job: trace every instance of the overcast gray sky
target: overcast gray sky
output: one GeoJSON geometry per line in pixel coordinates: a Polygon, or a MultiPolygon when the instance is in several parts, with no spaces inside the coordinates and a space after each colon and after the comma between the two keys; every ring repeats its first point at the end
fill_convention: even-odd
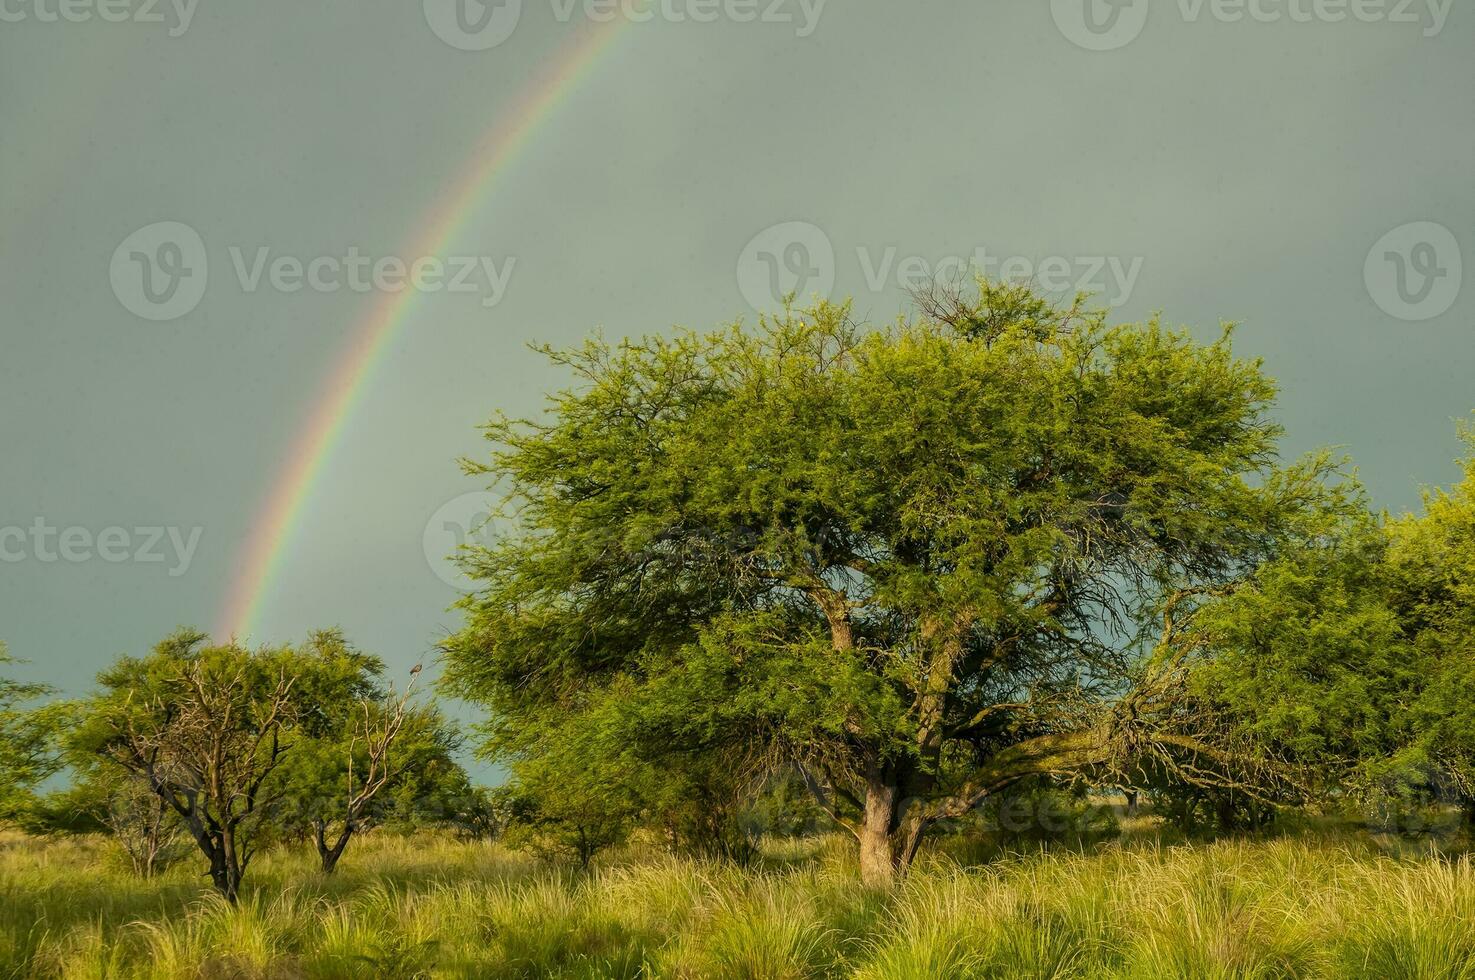
{"type": "Polygon", "coordinates": [[[572,343],[599,325],[612,336],[728,322],[787,288],[854,296],[859,313],[886,320],[905,308],[906,279],[973,260],[1064,288],[1085,282],[1129,321],[1157,311],[1212,337],[1221,318],[1242,322],[1236,344],[1282,382],[1288,454],[1331,443],[1353,454],[1378,505],[1415,507],[1420,486],[1456,478],[1454,421],[1475,406],[1475,11],[1443,0],[1052,0],[829,0],[594,0],[419,0],[289,3],[159,0],[0,0],[0,287],[3,291],[0,637],[32,664],[22,672],[77,693],[112,656],[144,650],[177,624],[215,625],[258,528],[253,523],[332,372],[391,283],[349,288],[346,258],[435,260],[474,288],[417,294],[327,459],[250,638],[282,641],[331,624],[402,671],[457,623],[445,567],[427,558],[476,487],[453,462],[483,450],[475,427],[497,409],[532,412],[559,378],[526,345],[572,343]],[[514,127],[530,84],[591,34],[614,33],[564,88],[453,235],[427,255],[416,239],[426,217],[472,167],[485,134],[514,127]],[[292,260],[318,263],[318,285],[294,285],[292,260]]]}

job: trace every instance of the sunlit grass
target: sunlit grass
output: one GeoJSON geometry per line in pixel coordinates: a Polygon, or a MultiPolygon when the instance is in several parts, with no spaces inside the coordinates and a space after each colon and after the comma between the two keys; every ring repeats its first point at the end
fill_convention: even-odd
{"type": "Polygon", "coordinates": [[[708,977],[721,978],[1292,977],[1475,978],[1475,873],[1467,856],[1441,856],[1412,847],[1399,854],[1349,834],[1172,846],[1147,833],[1092,847],[1043,849],[969,867],[939,853],[890,895],[862,889],[843,841],[778,841],[748,870],[636,848],[608,857],[586,876],[492,846],[433,837],[366,836],[331,879],[315,873],[311,854],[276,852],[259,858],[238,908],[219,901],[192,867],[177,867],[149,882],[128,876],[103,840],[0,839],[0,976],[84,978],[708,977]]]}

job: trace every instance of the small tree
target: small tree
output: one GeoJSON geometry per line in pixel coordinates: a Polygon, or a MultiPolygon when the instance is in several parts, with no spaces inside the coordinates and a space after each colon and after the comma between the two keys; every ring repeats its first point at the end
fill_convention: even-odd
{"type": "Polygon", "coordinates": [[[456,741],[437,713],[379,686],[383,662],[351,647],[337,630],[315,632],[300,646],[250,650],[233,643],[207,647],[205,634],[184,630],[160,644],[148,658],[124,658],[99,677],[104,690],[79,706],[83,723],[71,742],[72,752],[101,759],[139,777],[179,818],[208,861],[212,880],[225,898],[234,902],[251,857],[264,844],[303,829],[314,836],[324,871],[331,872],[351,837],[373,814],[386,789],[464,776],[449,755],[456,741]]]}
{"type": "Polygon", "coordinates": [[[443,822],[451,828],[461,840],[471,842],[495,840],[503,831],[509,815],[506,795],[486,786],[473,786],[468,784],[446,797],[443,822]]]}
{"type": "Polygon", "coordinates": [[[149,879],[180,858],[186,843],[184,825],[179,815],[164,798],[137,776],[127,775],[116,780],[106,793],[102,821],[127,857],[136,875],[149,879]]]}
{"type": "Polygon", "coordinates": [[[285,769],[288,807],[293,824],[305,825],[317,851],[323,873],[331,875],[354,834],[395,815],[413,822],[416,807],[436,808],[466,785],[464,772],[451,756],[459,740],[435,709],[410,703],[414,679],[402,694],[376,688],[334,715],[332,729],[300,744],[285,769]]]}
{"type": "MultiPolygon", "coordinates": [[[[27,703],[52,692],[46,685],[18,682],[0,675],[0,819],[14,817],[27,802],[29,789],[56,771],[59,765],[54,739],[60,720],[53,708],[26,708],[27,703]]],[[[0,669],[14,663],[4,643],[0,641],[0,669]]]]}
{"type": "Polygon", "coordinates": [[[179,815],[139,776],[97,756],[73,753],[70,757],[72,784],[39,797],[25,810],[20,822],[23,829],[35,834],[107,834],[117,844],[138,876],[148,878],[186,855],[190,845],[179,815]]]}
{"type": "Polygon", "coordinates": [[[570,860],[581,870],[587,870],[595,855],[625,840],[633,821],[634,812],[611,809],[608,786],[585,782],[574,785],[531,780],[512,784],[498,789],[496,807],[505,815],[500,838],[511,848],[530,851],[546,860],[570,860]]]}
{"type": "Polygon", "coordinates": [[[641,813],[640,787],[645,770],[631,771],[614,749],[603,741],[597,727],[539,728],[549,736],[539,752],[528,751],[510,762],[511,781],[494,791],[497,808],[503,815],[502,839],[511,847],[530,850],[550,859],[567,859],[586,869],[596,854],[625,840],[641,813]]]}
{"type": "Polygon", "coordinates": [[[1460,430],[1471,454],[1464,461],[1464,481],[1447,490],[1430,490],[1425,496],[1423,515],[1409,515],[1390,523],[1387,571],[1391,607],[1396,611],[1419,675],[1418,698],[1410,699],[1404,721],[1408,733],[1407,762],[1433,773],[1437,788],[1459,805],[1467,826],[1475,828],[1475,424],[1466,423],[1460,430]]]}
{"type": "Polygon", "coordinates": [[[77,734],[76,748],[93,751],[142,780],[179,818],[207,861],[213,886],[230,902],[237,901],[241,880],[260,844],[269,834],[271,812],[280,792],[270,781],[283,762],[303,709],[295,690],[304,659],[288,648],[251,651],[233,643],[208,647],[203,633],[182,630],[159,645],[145,659],[125,658],[99,676],[104,690],[84,706],[85,727],[77,734]]]}

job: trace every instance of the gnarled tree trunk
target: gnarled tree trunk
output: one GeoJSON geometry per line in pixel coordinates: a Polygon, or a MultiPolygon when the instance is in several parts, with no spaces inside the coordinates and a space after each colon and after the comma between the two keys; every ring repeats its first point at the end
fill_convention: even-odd
{"type": "Polygon", "coordinates": [[[246,866],[236,849],[233,831],[229,828],[222,828],[202,818],[196,813],[185,813],[185,820],[191,835],[209,862],[209,876],[216,891],[232,905],[238,902],[240,886],[246,866]]]}
{"type": "Polygon", "coordinates": [[[877,774],[868,780],[863,818],[860,829],[860,867],[863,880],[869,887],[888,887],[895,880],[897,873],[896,849],[893,837],[896,827],[898,787],[888,784],[877,774]]]}
{"type": "Polygon", "coordinates": [[[327,841],[327,824],[321,821],[316,823],[314,840],[321,864],[321,870],[324,875],[330,875],[334,873],[336,866],[355,830],[354,821],[348,820],[345,824],[336,841],[330,845],[327,841]]]}
{"type": "Polygon", "coordinates": [[[864,883],[869,887],[888,888],[906,875],[917,854],[928,823],[921,813],[918,798],[910,793],[916,774],[908,764],[874,764],[867,775],[863,814],[858,828],[860,868],[864,883]]]}

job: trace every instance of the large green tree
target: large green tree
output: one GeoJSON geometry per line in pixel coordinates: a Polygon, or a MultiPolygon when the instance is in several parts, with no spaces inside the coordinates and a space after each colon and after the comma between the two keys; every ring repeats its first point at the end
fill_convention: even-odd
{"type": "Polygon", "coordinates": [[[1151,634],[1167,596],[1191,596],[1238,580],[1319,521],[1328,461],[1278,468],[1272,382],[1231,350],[1228,332],[1208,345],[1155,324],[1111,326],[1080,302],[1061,310],[1023,288],[982,283],[977,296],[927,295],[920,316],[875,330],[853,322],[849,307],[827,304],[709,333],[586,345],[548,355],[579,378],[539,420],[492,419],[493,457],[469,469],[495,477],[509,499],[500,540],[464,558],[481,589],[467,599],[468,625],[446,644],[449,684],[490,707],[490,749],[513,761],[539,755],[541,740],[572,729],[655,760],[723,751],[797,763],[819,802],[857,838],[865,879],[884,884],[909,865],[928,828],[1031,776],[1127,764],[1142,752],[1187,753],[1200,773],[1223,755],[1178,714],[1181,665],[1151,634]]]}
{"type": "Polygon", "coordinates": [[[1398,769],[1406,770],[1410,734],[1408,709],[1425,681],[1424,670],[1406,639],[1404,624],[1390,601],[1386,524],[1364,511],[1265,564],[1251,578],[1200,607],[1177,638],[1193,664],[1187,690],[1225,728],[1240,738],[1248,753],[1282,777],[1280,800],[1289,803],[1317,797],[1368,798],[1398,769]]]}
{"type": "Polygon", "coordinates": [[[1266,564],[1241,587],[1209,603],[1182,636],[1195,661],[1191,691],[1268,762],[1290,775],[1295,795],[1326,793],[1373,803],[1441,799],[1458,803],[1475,824],[1475,496],[1475,462],[1467,462],[1464,483],[1426,493],[1424,511],[1390,520],[1364,513],[1266,564]]]}

